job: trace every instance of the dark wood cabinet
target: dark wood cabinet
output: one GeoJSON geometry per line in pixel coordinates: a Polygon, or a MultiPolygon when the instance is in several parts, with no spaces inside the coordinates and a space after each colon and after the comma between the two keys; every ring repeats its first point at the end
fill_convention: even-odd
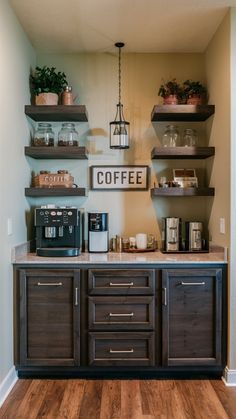
{"type": "Polygon", "coordinates": [[[76,267],[76,262],[73,268],[69,269],[63,266],[56,269],[43,267],[25,267],[20,265],[15,268],[15,365],[19,373],[25,376],[31,372],[35,374],[72,373],[88,375],[95,374],[129,374],[133,377],[151,372],[152,376],[186,373],[203,373],[221,374],[226,364],[227,320],[227,287],[226,268],[223,264],[195,267],[191,265],[174,266],[170,263],[161,266],[157,264],[151,268],[126,266],[119,268],[106,265],[94,265],[76,267]]]}
{"type": "Polygon", "coordinates": [[[62,366],[79,365],[79,355],[80,351],[79,336],[80,313],[79,284],[79,271],[66,270],[20,269],[19,274],[20,314],[19,333],[20,338],[19,353],[20,364],[30,366],[62,366]]]}
{"type": "Polygon", "coordinates": [[[163,270],[162,285],[162,290],[163,294],[162,298],[162,316],[163,322],[162,329],[163,365],[168,366],[195,366],[199,365],[203,366],[218,365],[222,365],[222,269],[167,269],[163,270]]]}

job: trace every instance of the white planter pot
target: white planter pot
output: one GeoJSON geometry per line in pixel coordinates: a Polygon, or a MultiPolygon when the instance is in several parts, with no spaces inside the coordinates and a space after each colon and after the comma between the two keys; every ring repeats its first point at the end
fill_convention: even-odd
{"type": "Polygon", "coordinates": [[[58,103],[58,96],[56,93],[52,93],[48,92],[50,93],[40,93],[40,94],[35,96],[35,104],[38,105],[57,105],[58,103]]]}

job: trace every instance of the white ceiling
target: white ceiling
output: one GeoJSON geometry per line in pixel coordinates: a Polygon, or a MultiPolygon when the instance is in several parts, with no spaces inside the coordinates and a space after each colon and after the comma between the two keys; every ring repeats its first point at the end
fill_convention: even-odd
{"type": "Polygon", "coordinates": [[[203,52],[230,6],[236,6],[236,0],[9,0],[31,42],[38,51],[54,53],[93,52],[106,52],[112,50],[115,42],[120,41],[125,42],[125,52],[203,52]]]}

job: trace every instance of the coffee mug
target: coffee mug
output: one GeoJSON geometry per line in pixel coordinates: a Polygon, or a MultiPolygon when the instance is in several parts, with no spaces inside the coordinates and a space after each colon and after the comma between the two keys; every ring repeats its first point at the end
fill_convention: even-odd
{"type": "Polygon", "coordinates": [[[136,245],[137,249],[146,249],[147,247],[147,234],[142,233],[138,233],[137,235],[136,233],[136,245]]]}

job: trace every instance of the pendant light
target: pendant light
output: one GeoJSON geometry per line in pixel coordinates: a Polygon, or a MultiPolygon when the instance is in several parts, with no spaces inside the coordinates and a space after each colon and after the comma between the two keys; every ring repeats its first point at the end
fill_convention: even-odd
{"type": "Polygon", "coordinates": [[[119,50],[119,62],[118,69],[119,91],[119,95],[116,113],[115,120],[110,123],[110,149],[129,149],[129,122],[126,121],[123,114],[123,106],[121,102],[121,49],[125,44],[121,42],[118,42],[114,44],[119,50]]]}

